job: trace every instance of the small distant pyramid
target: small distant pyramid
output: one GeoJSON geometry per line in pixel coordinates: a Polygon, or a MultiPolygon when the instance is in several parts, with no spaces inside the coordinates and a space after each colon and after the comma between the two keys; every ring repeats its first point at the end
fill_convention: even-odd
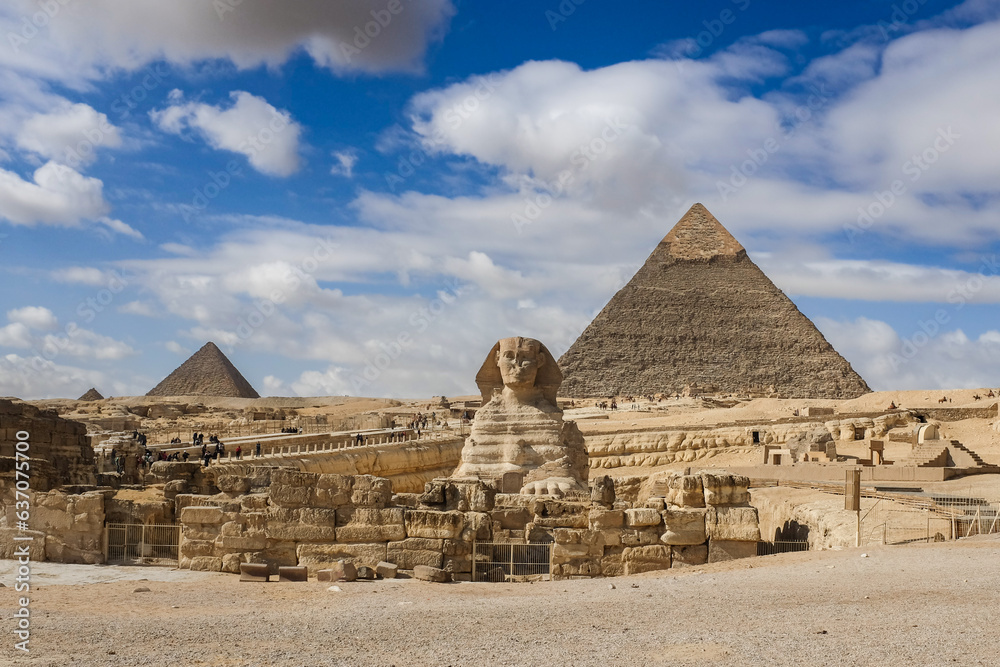
{"type": "Polygon", "coordinates": [[[213,396],[247,398],[260,398],[258,394],[251,385],[213,342],[208,342],[160,383],[145,395],[150,396],[213,396]]]}
{"type": "Polygon", "coordinates": [[[597,397],[681,393],[688,386],[713,387],[720,393],[744,393],[770,391],[792,398],[853,398],[871,391],[866,383],[797,308],[748,257],[744,248],[701,203],[694,205],[658,245],[632,280],[615,295],[558,362],[565,375],[560,394],[571,397],[597,397]]]}
{"type": "Polygon", "coordinates": [[[85,393],[76,400],[81,401],[94,401],[103,400],[105,397],[99,393],[96,389],[92,387],[85,393]]]}

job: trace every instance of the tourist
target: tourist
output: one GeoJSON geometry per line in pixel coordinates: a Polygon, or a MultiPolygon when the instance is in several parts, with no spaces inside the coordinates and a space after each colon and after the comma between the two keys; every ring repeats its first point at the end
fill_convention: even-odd
{"type": "Polygon", "coordinates": [[[258,441],[255,446],[255,457],[260,457],[261,455],[261,443],[258,441]]]}
{"type": "Polygon", "coordinates": [[[241,460],[242,450],[241,446],[239,445],[238,445],[235,451],[235,456],[237,460],[241,460]]]}
{"type": "Polygon", "coordinates": [[[189,452],[185,450],[182,455],[183,461],[184,463],[188,462],[189,456],[189,452]]]}
{"type": "Polygon", "coordinates": [[[362,445],[364,440],[363,435],[359,433],[356,438],[356,443],[359,447],[360,446],[362,445]]]}

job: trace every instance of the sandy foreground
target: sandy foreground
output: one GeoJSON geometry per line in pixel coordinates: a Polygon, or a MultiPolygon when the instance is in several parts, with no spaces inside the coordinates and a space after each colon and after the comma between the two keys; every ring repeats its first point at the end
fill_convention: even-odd
{"type": "Polygon", "coordinates": [[[5,627],[0,665],[377,665],[570,665],[996,665],[1000,659],[1000,637],[995,624],[1000,588],[1000,540],[975,538],[954,543],[787,554],[630,577],[521,584],[431,584],[412,580],[342,583],[332,592],[327,582],[242,584],[235,575],[185,572],[160,568],[98,567],[40,563],[33,572],[31,654],[14,654],[11,630],[15,598],[12,561],[0,561],[0,601],[5,627]]]}

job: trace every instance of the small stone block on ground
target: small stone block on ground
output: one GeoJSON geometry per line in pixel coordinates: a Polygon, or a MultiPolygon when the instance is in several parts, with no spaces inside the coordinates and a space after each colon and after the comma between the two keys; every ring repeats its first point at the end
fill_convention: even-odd
{"type": "Polygon", "coordinates": [[[421,565],[416,565],[413,570],[413,575],[415,579],[425,581],[440,583],[446,583],[451,581],[451,575],[448,571],[438,568],[421,565]]]}
{"type": "Polygon", "coordinates": [[[376,573],[381,577],[387,579],[395,579],[398,573],[398,568],[396,564],[383,561],[376,565],[376,573]]]}
{"type": "Polygon", "coordinates": [[[322,569],[317,571],[317,581],[324,582],[336,581],[337,579],[334,578],[334,569],[322,569]]]}
{"type": "Polygon", "coordinates": [[[366,566],[362,566],[357,568],[357,578],[361,580],[374,580],[376,577],[376,572],[373,568],[366,566]]]}
{"type": "Polygon", "coordinates": [[[269,582],[269,565],[265,563],[240,563],[240,582],[269,582]]]}
{"type": "Polygon", "coordinates": [[[280,566],[278,569],[279,582],[303,582],[308,581],[308,568],[305,566],[280,566]]]}

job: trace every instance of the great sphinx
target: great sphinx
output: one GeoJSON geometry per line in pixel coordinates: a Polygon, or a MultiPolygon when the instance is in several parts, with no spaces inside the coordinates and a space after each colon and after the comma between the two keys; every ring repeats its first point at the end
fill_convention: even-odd
{"type": "Polygon", "coordinates": [[[557,405],[556,395],[563,376],[553,357],[542,343],[532,338],[513,337],[499,340],[493,347],[476,376],[483,402],[475,417],[471,432],[463,447],[460,464],[452,477],[497,480],[507,473],[523,474],[522,494],[563,496],[587,493],[588,461],[583,437],[575,422],[563,420],[563,414],[557,405]]]}

